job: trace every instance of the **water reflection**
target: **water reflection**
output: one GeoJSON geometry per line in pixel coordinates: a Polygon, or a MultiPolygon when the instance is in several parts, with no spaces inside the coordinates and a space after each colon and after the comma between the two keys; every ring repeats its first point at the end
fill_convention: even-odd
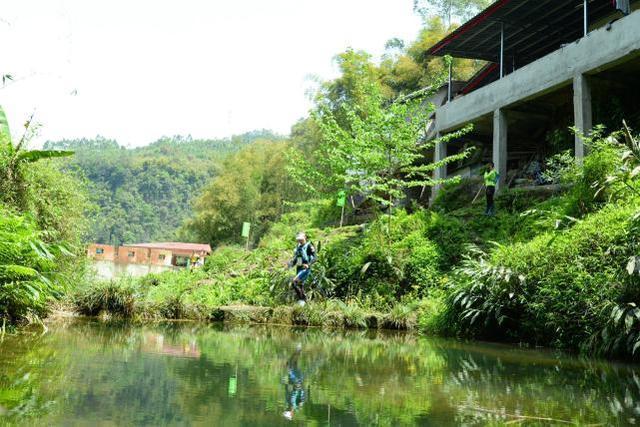
{"type": "Polygon", "coordinates": [[[306,393],[304,387],[304,375],[298,364],[298,360],[303,347],[299,343],[287,362],[287,374],[283,381],[285,393],[285,403],[286,409],[283,415],[286,419],[292,420],[296,411],[302,408],[306,400],[306,393]]]}
{"type": "Polygon", "coordinates": [[[145,332],[143,335],[142,345],[141,347],[143,352],[179,357],[199,358],[201,354],[194,337],[188,340],[182,340],[177,344],[166,342],[164,334],[155,332],[145,332]]]}
{"type": "Polygon", "coordinates": [[[309,425],[479,425],[507,423],[533,425],[626,425],[640,421],[640,372],[634,367],[568,357],[549,352],[529,351],[504,346],[421,339],[410,335],[375,332],[328,332],[266,327],[224,327],[220,325],[169,324],[143,327],[77,322],[50,327],[50,333],[7,337],[0,345],[0,424],[73,425],[309,425]]]}

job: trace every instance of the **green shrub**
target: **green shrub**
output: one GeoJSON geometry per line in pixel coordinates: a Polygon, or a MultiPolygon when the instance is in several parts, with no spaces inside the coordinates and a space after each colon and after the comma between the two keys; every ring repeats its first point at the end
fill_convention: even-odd
{"type": "Polygon", "coordinates": [[[412,304],[397,303],[392,308],[384,317],[383,322],[383,326],[388,329],[411,330],[415,328],[417,322],[416,305],[412,304]]]}
{"type": "Polygon", "coordinates": [[[418,232],[414,232],[410,234],[393,248],[397,251],[402,247],[407,251],[404,277],[410,288],[406,291],[415,290],[420,294],[425,294],[428,287],[434,287],[438,282],[440,273],[439,268],[441,260],[439,249],[436,245],[418,232]]]}
{"type": "Polygon", "coordinates": [[[239,246],[229,246],[225,245],[220,247],[219,247],[209,256],[206,259],[204,267],[205,271],[213,273],[225,272],[236,268],[243,258],[247,256],[247,253],[245,249],[239,246]]]}
{"type": "Polygon", "coordinates": [[[78,311],[82,314],[91,316],[95,316],[103,312],[127,318],[134,316],[137,297],[139,293],[134,279],[128,277],[117,280],[113,280],[104,282],[98,282],[90,286],[87,286],[76,291],[73,300],[78,311]]]}
{"type": "Polygon", "coordinates": [[[584,158],[582,167],[578,167],[575,163],[565,169],[561,174],[561,182],[572,187],[568,193],[565,214],[575,217],[580,217],[601,207],[610,200],[611,196],[616,193],[616,188],[606,188],[600,189],[598,184],[606,182],[608,177],[621,167],[622,162],[621,158],[622,148],[617,142],[615,136],[602,139],[602,128],[597,128],[591,138],[587,138],[586,143],[590,154],[584,158]]]}
{"type": "Polygon", "coordinates": [[[0,316],[2,325],[16,323],[32,317],[38,318],[46,313],[48,301],[60,297],[64,287],[62,278],[59,273],[60,263],[65,256],[72,255],[61,245],[54,245],[43,242],[44,233],[38,230],[34,222],[29,218],[15,214],[0,205],[0,316]]]}
{"type": "Polygon", "coordinates": [[[448,212],[464,208],[469,206],[480,189],[482,184],[481,178],[479,177],[464,178],[458,182],[451,181],[444,184],[441,188],[433,204],[433,209],[448,212]]]}
{"type": "Polygon", "coordinates": [[[445,302],[443,292],[440,290],[417,302],[417,311],[416,315],[417,329],[422,333],[429,335],[446,335],[450,334],[450,323],[447,317],[447,306],[445,302]]]}
{"type": "Polygon", "coordinates": [[[625,284],[624,271],[630,256],[634,254],[637,232],[632,223],[632,215],[636,209],[633,203],[616,205],[610,204],[567,229],[544,233],[529,242],[500,246],[490,255],[469,260],[459,272],[457,284],[450,292],[448,302],[455,315],[457,332],[473,336],[494,339],[522,340],[538,344],[572,348],[586,348],[590,338],[601,331],[607,323],[612,305],[622,303],[640,303],[640,292],[625,284]]]}
{"type": "Polygon", "coordinates": [[[463,255],[470,240],[470,236],[468,230],[463,221],[458,218],[435,212],[431,212],[428,219],[427,224],[426,236],[437,245],[440,256],[440,268],[445,269],[458,263],[463,255]]]}

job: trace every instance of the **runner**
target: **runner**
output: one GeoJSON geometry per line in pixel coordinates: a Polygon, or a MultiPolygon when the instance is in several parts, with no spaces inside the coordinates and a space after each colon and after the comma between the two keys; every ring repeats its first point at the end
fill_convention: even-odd
{"type": "Polygon", "coordinates": [[[311,265],[317,260],[316,251],[313,245],[307,241],[307,235],[303,232],[299,232],[296,237],[297,245],[294,251],[294,258],[288,263],[289,267],[296,266],[296,275],[292,281],[292,286],[298,298],[298,304],[304,306],[307,298],[304,289],[304,283],[311,273],[311,265]]]}

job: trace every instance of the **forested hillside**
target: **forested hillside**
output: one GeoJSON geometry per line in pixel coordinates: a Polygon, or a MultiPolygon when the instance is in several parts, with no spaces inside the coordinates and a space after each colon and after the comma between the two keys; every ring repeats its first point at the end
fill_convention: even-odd
{"type": "Polygon", "coordinates": [[[56,150],[71,150],[75,152],[74,156],[63,160],[65,168],[73,170],[86,179],[95,207],[91,214],[92,226],[86,240],[117,245],[145,241],[172,240],[181,237],[188,239],[188,236],[177,236],[178,230],[186,218],[191,215],[191,201],[211,178],[215,176],[219,164],[225,157],[258,140],[276,141],[281,138],[268,131],[260,130],[224,139],[212,140],[178,136],[161,139],[147,146],[131,149],[124,148],[116,141],[99,137],[91,139],[65,140],[45,143],[45,149],[56,150]]]}

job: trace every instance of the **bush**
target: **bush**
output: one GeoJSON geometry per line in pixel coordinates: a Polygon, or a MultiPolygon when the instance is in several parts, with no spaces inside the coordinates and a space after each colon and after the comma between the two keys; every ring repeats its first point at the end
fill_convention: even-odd
{"type": "Polygon", "coordinates": [[[135,311],[136,297],[139,293],[135,281],[131,278],[127,277],[122,279],[103,282],[98,282],[91,286],[87,286],[76,291],[72,298],[78,311],[82,314],[91,316],[95,316],[104,312],[109,314],[121,316],[127,318],[132,317],[135,311]]]}
{"type": "Polygon", "coordinates": [[[61,245],[54,245],[43,242],[44,233],[38,230],[33,220],[13,213],[0,204],[0,313],[2,328],[7,321],[10,325],[33,317],[38,318],[46,313],[48,301],[59,298],[65,287],[58,271],[63,257],[72,255],[61,245]]]}
{"type": "Polygon", "coordinates": [[[598,187],[594,184],[603,182],[621,166],[621,147],[617,146],[615,140],[609,138],[594,140],[589,144],[590,154],[585,157],[583,168],[572,168],[564,179],[572,184],[572,189],[568,196],[567,215],[579,217],[598,209],[610,200],[611,196],[616,192],[616,188],[610,188],[605,191],[598,191],[598,187]]]}
{"type": "Polygon", "coordinates": [[[433,209],[448,212],[464,208],[469,206],[480,189],[482,185],[482,181],[480,177],[474,177],[472,178],[464,178],[458,182],[451,181],[444,184],[441,188],[433,204],[433,209]]]}
{"type": "Polygon", "coordinates": [[[634,254],[634,241],[637,241],[637,229],[633,226],[632,218],[635,208],[633,203],[607,206],[600,211],[591,214],[568,229],[544,233],[529,242],[500,246],[490,255],[469,260],[459,271],[458,284],[450,292],[448,302],[454,312],[458,333],[485,338],[525,341],[543,345],[586,349],[589,339],[605,327],[613,303],[640,303],[640,292],[626,284],[625,269],[630,256],[634,254]]]}

